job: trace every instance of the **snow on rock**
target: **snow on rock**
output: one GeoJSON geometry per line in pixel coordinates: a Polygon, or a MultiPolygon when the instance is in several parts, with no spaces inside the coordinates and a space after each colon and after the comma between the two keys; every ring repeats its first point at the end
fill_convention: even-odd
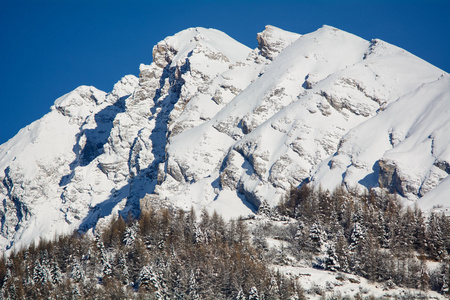
{"type": "Polygon", "coordinates": [[[298,34],[282,30],[276,27],[267,24],[264,31],[257,34],[258,48],[260,51],[262,56],[267,58],[271,60],[281,52],[287,46],[293,42],[301,36],[298,34]]]}
{"type": "MultiPolygon", "coordinates": [[[[446,74],[431,82],[424,83],[387,106],[374,117],[349,131],[341,140],[339,147],[330,159],[321,163],[313,177],[314,181],[322,184],[327,188],[333,188],[332,184],[325,184],[332,178],[341,177],[346,186],[382,187],[394,192],[411,200],[416,200],[434,189],[449,173],[449,146],[450,139],[448,135],[450,116],[448,106],[450,99],[450,76],[446,74]]],[[[434,202],[433,206],[446,203],[442,196],[437,201],[435,192],[432,201],[429,196],[419,200],[418,204],[427,210],[433,208],[428,204],[434,202]]],[[[335,179],[334,184],[338,184],[335,179]]]]}
{"type": "Polygon", "coordinates": [[[254,213],[263,201],[275,205],[290,187],[309,180],[329,189],[341,184],[364,187],[383,186],[417,202],[425,209],[448,208],[450,204],[445,197],[449,185],[450,160],[448,130],[449,75],[404,50],[379,40],[368,41],[327,25],[312,33],[301,35],[269,26],[257,36],[258,48],[252,50],[216,29],[190,28],[165,39],[153,47],[153,62],[149,65],[141,64],[139,78],[129,75],[121,79],[108,94],[91,87],[82,86],[56,100],[48,114],[23,129],[14,137],[0,147],[1,249],[7,249],[77,229],[84,231],[93,229],[115,213],[139,215],[141,207],[166,204],[189,208],[216,210],[228,218],[254,213]]]}

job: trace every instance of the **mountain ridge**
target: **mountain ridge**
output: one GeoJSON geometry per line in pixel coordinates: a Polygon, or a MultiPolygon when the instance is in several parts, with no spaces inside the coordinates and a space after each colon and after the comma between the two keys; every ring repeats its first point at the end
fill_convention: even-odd
{"type": "MultiPolygon", "coordinates": [[[[438,207],[445,210],[450,204],[440,194],[431,200],[417,190],[405,188],[415,171],[402,168],[377,168],[387,150],[406,143],[405,135],[397,130],[377,133],[389,145],[367,159],[360,155],[363,151],[351,145],[362,145],[369,150],[372,131],[384,122],[383,116],[396,117],[395,107],[406,107],[420,85],[425,95],[429,89],[441,91],[439,101],[430,96],[427,101],[441,103],[441,109],[434,112],[432,118],[439,121],[432,133],[438,133],[437,146],[445,149],[448,142],[440,132],[445,131],[445,102],[448,97],[448,74],[403,50],[380,40],[368,41],[330,26],[324,26],[313,33],[301,35],[269,26],[257,35],[258,49],[251,50],[218,30],[201,28],[190,28],[160,42],[153,49],[153,61],[150,65],[140,64],[140,78],[128,74],[118,82],[109,94],[90,87],[82,86],[56,100],[48,114],[23,129],[12,139],[0,146],[1,248],[28,244],[40,237],[48,238],[77,229],[86,231],[102,224],[110,216],[117,213],[138,215],[141,205],[148,203],[167,203],[184,208],[217,210],[227,218],[254,213],[263,201],[275,206],[290,187],[309,180],[330,189],[341,184],[363,188],[382,186],[397,192],[404,190],[405,203],[417,201],[429,210],[438,207]]],[[[429,193],[442,182],[441,190],[447,190],[447,168],[450,156],[443,154],[427,165],[428,173],[417,177],[427,184],[429,193]]],[[[413,113],[420,115],[423,110],[415,109],[413,113]]]]}

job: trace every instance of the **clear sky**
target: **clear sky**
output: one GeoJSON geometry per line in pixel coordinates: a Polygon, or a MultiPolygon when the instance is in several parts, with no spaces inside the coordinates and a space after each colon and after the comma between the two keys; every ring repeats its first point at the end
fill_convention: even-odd
{"type": "Polygon", "coordinates": [[[232,37],[252,48],[257,47],[256,34],[264,30],[264,26],[268,24],[301,34],[309,33],[327,24],[368,39],[378,38],[403,48],[447,72],[450,72],[450,0],[399,1],[393,0],[377,1],[323,0],[319,1],[287,0],[272,1],[220,0],[199,1],[81,0],[0,0],[0,145],[12,137],[22,128],[47,113],[55,99],[81,85],[92,85],[108,93],[116,81],[128,73],[138,75],[139,63],[150,64],[152,47],[159,41],[184,29],[198,26],[222,30],[232,37]]]}

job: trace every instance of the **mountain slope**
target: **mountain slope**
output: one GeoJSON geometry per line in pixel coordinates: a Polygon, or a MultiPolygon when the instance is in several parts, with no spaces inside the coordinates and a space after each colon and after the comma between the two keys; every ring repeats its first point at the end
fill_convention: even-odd
{"type": "Polygon", "coordinates": [[[202,28],[187,29],[158,43],[153,50],[153,63],[141,66],[139,79],[130,75],[125,77],[107,94],[92,87],[81,87],[57,100],[47,115],[23,129],[11,140],[0,146],[1,248],[25,245],[40,237],[48,238],[77,229],[88,231],[115,213],[138,215],[141,208],[153,203],[217,210],[228,218],[253,213],[264,200],[275,205],[291,186],[312,180],[318,185],[331,189],[342,183],[350,187],[385,187],[421,204],[426,209],[450,205],[444,197],[429,196],[446,190],[448,167],[448,139],[444,134],[447,127],[448,74],[403,50],[380,40],[367,41],[333,27],[325,26],[310,34],[301,35],[268,26],[257,35],[258,49],[251,50],[220,31],[202,28]]]}

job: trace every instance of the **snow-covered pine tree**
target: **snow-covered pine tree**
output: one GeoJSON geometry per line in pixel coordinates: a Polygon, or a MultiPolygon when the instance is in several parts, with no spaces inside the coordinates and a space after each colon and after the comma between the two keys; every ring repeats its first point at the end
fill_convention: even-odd
{"type": "Polygon", "coordinates": [[[76,257],[74,257],[73,260],[71,272],[71,278],[76,282],[80,282],[84,281],[85,276],[84,271],[81,265],[80,260],[76,257]]]}
{"type": "Polygon", "coordinates": [[[137,285],[138,287],[145,286],[149,284],[150,284],[151,274],[151,270],[150,266],[146,265],[141,270],[139,274],[137,285]]]}
{"type": "Polygon", "coordinates": [[[130,283],[129,272],[127,263],[125,255],[122,250],[121,252],[118,253],[117,263],[116,272],[117,273],[116,276],[120,279],[123,284],[127,284],[128,285],[130,283]]]}
{"type": "Polygon", "coordinates": [[[145,265],[142,269],[139,275],[138,284],[139,287],[144,286],[148,290],[153,291],[156,299],[168,299],[166,294],[167,294],[164,283],[161,279],[159,275],[153,268],[151,265],[145,265]]]}
{"type": "Polygon", "coordinates": [[[50,281],[50,273],[46,265],[42,265],[39,259],[35,261],[33,276],[33,279],[34,283],[38,284],[45,284],[50,281]]]}
{"type": "Polygon", "coordinates": [[[264,216],[270,218],[272,215],[272,208],[267,201],[268,200],[264,200],[260,205],[258,209],[258,215],[264,216]]]}
{"type": "Polygon", "coordinates": [[[341,268],[339,264],[339,261],[337,257],[335,246],[336,246],[334,241],[333,241],[328,244],[328,245],[325,256],[324,255],[323,262],[324,268],[325,270],[336,271],[340,270],[341,268]]]}
{"type": "Polygon", "coordinates": [[[57,263],[53,260],[50,263],[50,269],[51,281],[54,285],[58,285],[62,283],[62,274],[60,269],[57,263]]]}
{"type": "Polygon", "coordinates": [[[198,288],[199,289],[195,274],[193,270],[191,270],[188,286],[188,299],[192,299],[192,300],[196,299],[200,299],[198,292],[198,288]]]}
{"type": "Polygon", "coordinates": [[[245,295],[243,291],[242,288],[240,288],[236,296],[235,300],[243,300],[247,299],[245,297],[245,295]]]}
{"type": "Polygon", "coordinates": [[[366,235],[366,231],[364,227],[358,222],[355,222],[352,229],[349,242],[349,250],[352,251],[357,251],[360,246],[361,246],[361,242],[365,239],[366,235]]]}
{"type": "Polygon", "coordinates": [[[350,257],[351,267],[352,271],[357,272],[358,272],[362,269],[361,251],[363,243],[366,237],[366,230],[361,226],[359,222],[355,222],[351,233],[349,244],[350,257]]]}
{"type": "Polygon", "coordinates": [[[249,292],[248,299],[251,300],[257,300],[261,299],[259,297],[258,291],[256,287],[257,286],[253,286],[250,290],[249,292]]]}
{"type": "Polygon", "coordinates": [[[136,223],[131,226],[127,227],[125,230],[124,235],[122,239],[123,244],[127,247],[131,247],[134,243],[136,238],[138,229],[137,227],[137,223],[136,223]]]}
{"type": "Polygon", "coordinates": [[[428,239],[427,243],[429,248],[429,252],[432,257],[436,259],[443,259],[446,253],[443,234],[442,231],[439,217],[433,212],[432,212],[429,217],[428,231],[427,232],[428,239]]]}
{"type": "Polygon", "coordinates": [[[325,236],[325,232],[323,230],[321,225],[317,223],[313,223],[311,227],[310,228],[308,237],[309,239],[309,246],[313,252],[320,253],[322,250],[322,246],[324,243],[325,236]]]}

